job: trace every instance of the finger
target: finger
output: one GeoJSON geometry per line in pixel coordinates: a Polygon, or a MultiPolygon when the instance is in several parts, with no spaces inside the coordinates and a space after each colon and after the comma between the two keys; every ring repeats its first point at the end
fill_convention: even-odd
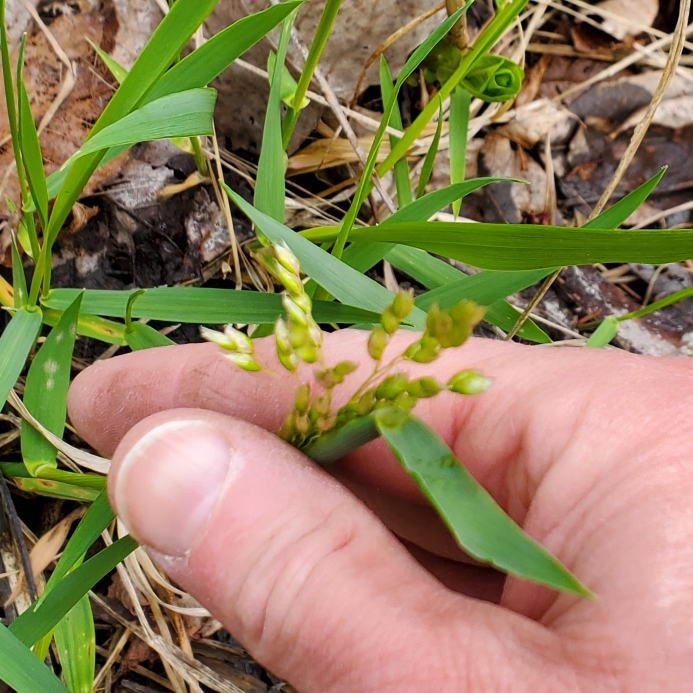
{"type": "Polygon", "coordinates": [[[564,691],[570,667],[562,662],[557,638],[537,624],[496,607],[457,596],[437,583],[418,565],[360,502],[295,450],[259,428],[211,412],[180,410],[158,414],[138,424],[124,439],[115,454],[109,489],[113,505],[135,537],[152,549],[171,577],[203,603],[262,664],[305,693],[448,690],[464,693],[481,690],[564,691]]]}

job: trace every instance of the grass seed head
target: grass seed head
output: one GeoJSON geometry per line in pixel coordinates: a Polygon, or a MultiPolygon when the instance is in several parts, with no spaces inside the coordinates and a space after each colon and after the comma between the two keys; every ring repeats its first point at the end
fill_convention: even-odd
{"type": "Polygon", "coordinates": [[[433,397],[440,393],[444,388],[435,378],[429,377],[423,377],[408,383],[406,390],[409,395],[417,399],[425,399],[433,397]]]}
{"type": "Polygon", "coordinates": [[[394,315],[399,321],[406,319],[414,308],[414,295],[412,290],[404,290],[400,289],[393,302],[391,307],[394,315]]]}
{"type": "Polygon", "coordinates": [[[249,372],[258,372],[262,370],[262,366],[249,354],[229,353],[224,356],[237,366],[242,369],[249,372]]]}
{"type": "Polygon", "coordinates": [[[374,395],[379,399],[389,401],[393,401],[406,390],[409,383],[408,379],[405,375],[400,373],[391,376],[385,379],[377,388],[374,395]]]}
{"type": "Polygon", "coordinates": [[[381,327],[375,327],[371,333],[368,343],[368,352],[372,359],[376,361],[380,361],[385,349],[388,345],[390,338],[386,331],[381,327]]]}
{"type": "Polygon", "coordinates": [[[469,395],[480,394],[487,391],[493,383],[493,380],[486,377],[477,371],[471,370],[465,370],[458,373],[451,378],[447,385],[447,389],[458,394],[469,395]]]}

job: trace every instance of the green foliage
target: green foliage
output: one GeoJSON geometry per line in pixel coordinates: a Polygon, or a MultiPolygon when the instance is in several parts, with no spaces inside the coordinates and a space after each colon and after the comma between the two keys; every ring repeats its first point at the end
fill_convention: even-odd
{"type": "Polygon", "coordinates": [[[430,428],[416,418],[409,416],[401,420],[386,410],[375,415],[376,426],[404,468],[437,510],[461,547],[477,559],[528,580],[583,596],[589,596],[590,592],[563,566],[517,526],[502,510],[488,493],[474,479],[450,450],[430,428]]]}

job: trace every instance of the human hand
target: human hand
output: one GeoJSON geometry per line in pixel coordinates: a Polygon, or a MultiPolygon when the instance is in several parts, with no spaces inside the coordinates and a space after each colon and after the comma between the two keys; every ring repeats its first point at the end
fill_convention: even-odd
{"type": "MultiPolygon", "coordinates": [[[[79,375],[70,391],[69,416],[83,438],[114,460],[108,488],[113,505],[135,537],[151,549],[170,577],[204,604],[263,665],[304,693],[525,692],[649,693],[691,691],[693,671],[693,365],[685,359],[650,359],[617,352],[551,349],[472,340],[461,349],[445,352],[433,366],[411,366],[410,371],[445,379],[462,368],[476,368],[496,381],[483,396],[461,397],[445,393],[419,404],[415,412],[436,429],[470,470],[517,522],[568,566],[597,596],[597,600],[581,600],[468,564],[433,511],[381,441],[374,441],[330,469],[339,482],[267,431],[277,431],[292,402],[295,380],[237,370],[214,345],[192,345],[141,352],[100,363],[79,375]],[[405,546],[385,529],[383,522],[405,541],[405,546]]],[[[348,331],[326,336],[326,363],[347,359],[367,363],[364,333],[348,331]]],[[[272,342],[265,341],[257,350],[271,363],[272,342]]],[[[352,390],[360,377],[358,370],[344,386],[352,390]]]]}

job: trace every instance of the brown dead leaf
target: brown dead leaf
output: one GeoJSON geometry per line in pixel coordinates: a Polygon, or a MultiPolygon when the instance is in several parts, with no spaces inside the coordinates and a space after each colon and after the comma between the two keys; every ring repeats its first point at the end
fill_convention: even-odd
{"type": "Polygon", "coordinates": [[[134,669],[145,662],[154,662],[158,658],[156,654],[147,643],[135,637],[131,642],[121,659],[117,675],[118,677],[126,672],[134,669]]]}
{"type": "MultiPolygon", "coordinates": [[[[73,511],[40,538],[29,553],[33,577],[37,578],[54,560],[61,549],[68,535],[73,522],[82,517],[86,510],[84,506],[73,511]]],[[[5,607],[13,603],[24,588],[24,578],[18,584],[6,603],[5,607]]]]}
{"type": "MultiPolygon", "coordinates": [[[[131,600],[128,592],[123,584],[119,574],[117,572],[112,575],[111,583],[108,588],[107,593],[107,597],[110,599],[114,599],[121,603],[134,617],[137,613],[131,600]]],[[[148,602],[142,594],[138,592],[138,601],[140,605],[144,607],[148,606],[148,602]]]]}

